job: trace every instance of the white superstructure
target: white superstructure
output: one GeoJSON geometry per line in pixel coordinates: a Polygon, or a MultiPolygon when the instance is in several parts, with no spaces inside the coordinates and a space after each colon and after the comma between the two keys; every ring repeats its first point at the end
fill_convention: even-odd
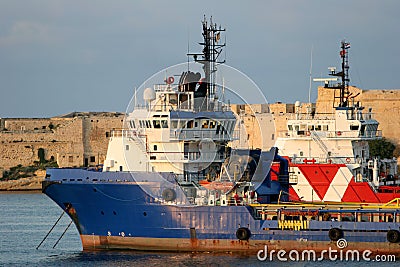
{"type": "MultiPolygon", "coordinates": [[[[381,160],[370,157],[368,141],[382,138],[381,132],[378,128],[379,124],[373,117],[372,110],[365,111],[359,102],[355,103],[354,98],[348,89],[348,50],[351,45],[343,41],[341,45],[342,70],[336,73],[336,68],[330,67],[330,76],[341,77],[341,82],[334,84],[330,84],[338,78],[314,79],[318,81],[324,81],[326,90],[335,90],[333,102],[334,114],[320,114],[312,112],[300,113],[300,103],[296,101],[294,117],[287,120],[287,130],[283,136],[278,136],[276,144],[281,155],[288,156],[293,164],[346,164],[351,173],[352,177],[347,177],[347,185],[352,178],[357,182],[367,181],[376,189],[380,184],[379,178],[381,169],[385,169],[383,176],[397,174],[397,162],[393,160],[381,160]]],[[[299,174],[296,170],[292,168],[292,172],[299,174]]],[[[308,183],[304,182],[306,188],[308,183]]]]}

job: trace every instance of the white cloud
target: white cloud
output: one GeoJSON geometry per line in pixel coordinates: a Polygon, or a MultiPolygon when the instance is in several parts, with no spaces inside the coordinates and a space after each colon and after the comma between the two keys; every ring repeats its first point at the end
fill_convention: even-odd
{"type": "Polygon", "coordinates": [[[0,45],[3,46],[38,43],[40,44],[51,43],[55,41],[55,34],[53,34],[49,26],[40,23],[29,21],[16,21],[10,28],[8,32],[5,36],[0,36],[0,45]]]}

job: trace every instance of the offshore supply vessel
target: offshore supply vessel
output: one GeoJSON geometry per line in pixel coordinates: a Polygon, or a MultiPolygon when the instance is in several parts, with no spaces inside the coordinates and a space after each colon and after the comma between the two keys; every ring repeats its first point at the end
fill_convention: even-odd
{"type": "Polygon", "coordinates": [[[366,112],[360,102],[353,100],[360,94],[350,90],[349,81],[349,61],[348,57],[350,44],[343,40],[340,47],[341,69],[337,72],[335,67],[330,67],[330,78],[321,78],[313,80],[326,82],[323,90],[333,90],[333,105],[334,113],[318,113],[308,110],[304,113],[300,112],[300,104],[296,101],[295,112],[287,121],[287,131],[277,138],[275,145],[279,148],[280,154],[289,158],[290,162],[290,187],[289,192],[290,200],[303,201],[363,202],[376,203],[385,203],[400,197],[400,181],[397,176],[397,159],[382,159],[371,157],[369,151],[369,141],[382,139],[382,131],[378,130],[379,122],[375,120],[371,108],[366,112]]]}
{"type": "Polygon", "coordinates": [[[400,254],[400,208],[397,200],[383,205],[360,204],[288,203],[289,181],[288,160],[279,156],[276,147],[264,152],[258,149],[234,149],[229,146],[236,139],[239,133],[235,128],[237,120],[229,105],[216,95],[225,89],[215,83],[217,71],[223,62],[219,57],[224,46],[221,36],[225,30],[210,21],[203,20],[203,53],[193,55],[195,65],[201,66],[201,73],[186,69],[176,77],[166,75],[159,83],[145,89],[143,93],[144,105],[137,105],[135,97],[134,110],[127,115],[124,129],[114,130],[111,135],[106,159],[102,169],[60,168],[48,169],[42,191],[56,203],[68,214],[78,230],[84,250],[113,249],[132,249],[136,250],[245,253],[255,255],[267,245],[271,249],[325,250],[332,246],[336,248],[339,240],[345,240],[348,245],[345,249],[368,249],[375,253],[400,254]],[[279,163],[277,170],[270,169],[274,161],[279,163]],[[278,176],[276,180],[271,179],[272,172],[278,176]]]}

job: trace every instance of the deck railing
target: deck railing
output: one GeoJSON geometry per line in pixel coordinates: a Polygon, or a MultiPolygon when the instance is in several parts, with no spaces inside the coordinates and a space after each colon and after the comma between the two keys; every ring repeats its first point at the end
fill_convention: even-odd
{"type": "Polygon", "coordinates": [[[180,129],[171,129],[170,134],[170,139],[173,140],[199,140],[204,139],[221,140],[221,141],[225,140],[229,141],[238,140],[239,138],[239,130],[234,130],[231,135],[225,131],[221,131],[217,134],[215,129],[209,129],[211,130],[204,129],[200,130],[180,129]]]}

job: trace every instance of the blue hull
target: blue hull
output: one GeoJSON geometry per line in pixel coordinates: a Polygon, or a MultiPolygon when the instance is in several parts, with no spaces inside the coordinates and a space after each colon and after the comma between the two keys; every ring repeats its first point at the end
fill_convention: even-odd
{"type": "Polygon", "coordinates": [[[400,243],[391,243],[387,241],[387,229],[399,229],[399,222],[380,222],[310,221],[307,229],[290,230],[281,228],[276,220],[263,220],[255,216],[252,206],[201,206],[189,205],[185,206],[162,204],[142,190],[142,187],[135,182],[129,180],[129,173],[106,173],[78,170],[73,174],[60,170],[52,176],[63,175],[63,179],[55,177],[44,182],[42,191],[58,204],[73,220],[81,236],[84,250],[120,248],[125,249],[179,251],[223,251],[255,253],[266,245],[275,249],[312,249],[321,250],[336,246],[336,242],[331,241],[328,233],[331,228],[339,228],[343,230],[343,236],[349,244],[348,248],[371,249],[375,252],[396,254],[400,254],[400,243]],[[249,229],[249,236],[244,240],[239,240],[237,234],[238,229],[243,227],[249,229]],[[114,180],[117,174],[119,181],[114,180]]]}

